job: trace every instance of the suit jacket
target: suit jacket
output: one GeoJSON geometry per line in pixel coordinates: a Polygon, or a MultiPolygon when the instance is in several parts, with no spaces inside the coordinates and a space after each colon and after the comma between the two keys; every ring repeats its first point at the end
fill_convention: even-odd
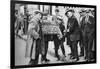
{"type": "Polygon", "coordinates": [[[82,20],[81,30],[86,33],[88,32],[89,33],[93,34],[95,31],[95,20],[93,16],[89,16],[89,14],[86,18],[86,15],[82,20]],[[86,19],[87,19],[87,20],[86,21],[86,19]]]}
{"type": "Polygon", "coordinates": [[[68,18],[68,22],[67,29],[69,29],[70,42],[71,41],[78,41],[80,38],[80,34],[79,36],[80,32],[79,25],[78,26],[78,21],[75,16],[71,16],[73,17],[68,18]]]}

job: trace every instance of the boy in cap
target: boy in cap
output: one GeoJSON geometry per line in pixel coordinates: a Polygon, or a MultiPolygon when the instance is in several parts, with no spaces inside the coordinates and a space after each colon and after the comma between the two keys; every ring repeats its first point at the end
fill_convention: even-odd
{"type": "MultiPolygon", "coordinates": [[[[58,35],[55,35],[53,36],[53,40],[54,40],[54,46],[56,47],[54,48],[55,49],[55,55],[57,57],[57,60],[60,60],[60,56],[58,54],[59,45],[61,45],[61,48],[64,55],[65,55],[65,50],[64,50],[63,41],[62,44],[61,43],[57,43],[60,42],[59,38],[60,39],[60,37],[62,37],[62,32],[61,32],[61,29],[59,29],[60,30],[59,33],[61,33],[61,34],[59,34],[59,36],[58,35]]],[[[55,21],[56,24],[57,26],[61,26],[59,25],[62,22],[62,18],[61,15],[59,14],[59,9],[55,9],[55,15],[53,16],[53,21],[55,21]]],[[[60,27],[59,28],[60,28],[60,27]]]]}
{"type": "Polygon", "coordinates": [[[65,31],[64,33],[65,28],[64,23],[62,17],[58,16],[60,17],[57,18],[59,22],[59,27],[63,36],[60,40],[59,38],[60,42],[59,43],[61,44],[59,44],[61,47],[61,49],[64,56],[66,57],[65,52],[64,46],[65,36],[65,31]]]}
{"type": "Polygon", "coordinates": [[[58,53],[59,45],[61,48],[62,52],[65,57],[66,57],[65,53],[64,44],[65,39],[64,34],[65,27],[63,23],[63,20],[61,16],[57,16],[57,22],[59,26],[60,30],[62,34],[62,38],[59,39],[57,36],[55,37],[54,38],[55,51],[55,55],[57,58],[57,60],[60,60],[60,57],[58,53]]]}

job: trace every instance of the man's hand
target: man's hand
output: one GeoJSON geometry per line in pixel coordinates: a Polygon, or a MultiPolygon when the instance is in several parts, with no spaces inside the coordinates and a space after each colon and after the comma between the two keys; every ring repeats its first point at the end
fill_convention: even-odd
{"type": "Polygon", "coordinates": [[[67,32],[69,32],[69,29],[67,29],[67,32]]]}
{"type": "Polygon", "coordinates": [[[60,40],[63,36],[62,35],[58,35],[58,37],[60,40]]]}
{"type": "Polygon", "coordinates": [[[33,35],[34,39],[38,39],[39,38],[39,34],[34,30],[32,30],[33,32],[32,33],[32,37],[33,35]]]}

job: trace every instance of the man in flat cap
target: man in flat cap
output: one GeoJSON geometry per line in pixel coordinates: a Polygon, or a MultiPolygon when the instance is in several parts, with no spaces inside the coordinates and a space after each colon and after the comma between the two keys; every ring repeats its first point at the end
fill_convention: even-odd
{"type": "Polygon", "coordinates": [[[90,9],[89,9],[86,11],[88,15],[94,17],[93,11],[90,9]]]}
{"type": "Polygon", "coordinates": [[[80,16],[79,22],[81,22],[82,18],[85,16],[86,12],[86,10],[85,9],[81,9],[79,12],[80,16]]]}
{"type": "Polygon", "coordinates": [[[78,53],[78,49],[77,45],[80,38],[79,32],[79,28],[78,21],[74,15],[74,12],[76,12],[72,9],[68,10],[65,14],[68,18],[67,31],[67,33],[68,31],[67,36],[69,36],[70,42],[71,53],[72,53],[71,59],[75,59],[75,61],[78,61],[79,60],[78,53]]]}
{"type": "MultiPolygon", "coordinates": [[[[63,17],[59,14],[59,9],[57,7],[55,10],[55,15],[53,15],[53,21],[54,19],[56,23],[58,23],[57,21],[58,16],[59,17],[63,17]]],[[[57,24],[58,25],[60,24],[57,24]]]]}
{"type": "MultiPolygon", "coordinates": [[[[80,53],[80,57],[83,56],[84,56],[84,50],[83,39],[82,34],[82,30],[80,29],[80,38],[81,38],[79,42],[80,47],[81,51],[80,53]]],[[[79,21],[79,25],[80,27],[81,28],[82,20],[85,16],[86,14],[86,10],[85,9],[81,9],[79,12],[80,16],[79,21]]]]}
{"type": "Polygon", "coordinates": [[[34,17],[30,19],[32,20],[29,21],[28,31],[27,36],[26,48],[25,57],[30,58],[30,62],[29,63],[30,65],[34,65],[38,64],[39,57],[39,53],[41,46],[41,42],[42,38],[41,34],[42,36],[41,31],[41,25],[40,21],[42,17],[43,13],[41,11],[37,10],[33,13],[35,13],[34,17]]]}
{"type": "Polygon", "coordinates": [[[95,16],[95,10],[93,8],[92,12],[92,15],[95,16]]]}
{"type": "Polygon", "coordinates": [[[85,57],[86,61],[91,61],[91,57],[92,51],[93,41],[95,30],[95,22],[94,17],[89,14],[90,13],[87,9],[85,17],[82,19],[81,29],[82,31],[83,42],[85,49],[85,57]]]}

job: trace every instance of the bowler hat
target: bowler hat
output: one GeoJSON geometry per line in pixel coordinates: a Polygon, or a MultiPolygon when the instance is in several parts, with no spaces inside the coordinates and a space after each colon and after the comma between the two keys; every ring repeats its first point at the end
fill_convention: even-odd
{"type": "Polygon", "coordinates": [[[75,12],[73,9],[70,9],[66,11],[65,15],[67,15],[68,12],[76,13],[75,12]]]}

